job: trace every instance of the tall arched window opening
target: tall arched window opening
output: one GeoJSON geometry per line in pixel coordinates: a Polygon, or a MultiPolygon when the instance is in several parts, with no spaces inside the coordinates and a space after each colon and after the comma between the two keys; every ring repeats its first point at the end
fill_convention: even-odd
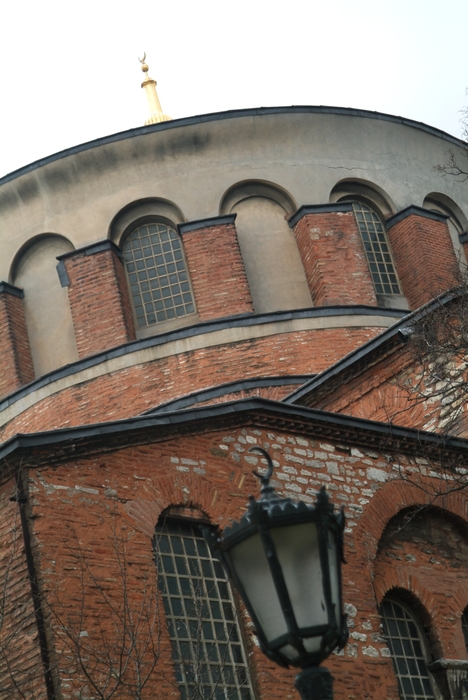
{"type": "Polygon", "coordinates": [[[390,650],[402,700],[435,700],[432,682],[427,668],[428,654],[423,633],[415,615],[411,609],[399,601],[387,597],[382,603],[380,610],[386,639],[390,650]]]}
{"type": "Polygon", "coordinates": [[[361,235],[376,295],[402,295],[384,225],[376,211],[366,204],[358,201],[353,201],[353,209],[361,235]]]}
{"type": "Polygon", "coordinates": [[[158,585],[162,596],[173,653],[175,675],[179,686],[182,700],[201,700],[206,697],[215,700],[253,700],[254,696],[250,679],[246,656],[231,590],[220,562],[213,558],[198,525],[194,522],[167,519],[156,530],[154,541],[155,559],[158,571],[158,585]]]}
{"type": "Polygon", "coordinates": [[[123,253],[131,294],[137,328],[173,320],[195,312],[194,301],[181,241],[176,231],[167,224],[154,222],[142,224],[133,230],[123,244],[123,253]]]}

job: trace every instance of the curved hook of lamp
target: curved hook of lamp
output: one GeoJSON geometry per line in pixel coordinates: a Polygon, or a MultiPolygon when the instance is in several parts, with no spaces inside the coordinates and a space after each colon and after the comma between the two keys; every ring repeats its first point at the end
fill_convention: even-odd
{"type": "Polygon", "coordinates": [[[252,446],[248,451],[249,453],[253,452],[257,452],[263,455],[267,462],[268,467],[265,475],[263,475],[254,470],[253,473],[261,482],[263,486],[268,486],[271,478],[273,474],[273,463],[271,458],[267,451],[263,448],[258,446],[252,446]]]}

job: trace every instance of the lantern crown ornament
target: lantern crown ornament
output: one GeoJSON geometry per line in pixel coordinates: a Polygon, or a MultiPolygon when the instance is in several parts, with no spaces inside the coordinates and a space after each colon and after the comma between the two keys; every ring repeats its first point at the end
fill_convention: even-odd
{"type": "Polygon", "coordinates": [[[319,491],[314,505],[280,497],[270,483],[273,473],[273,461],[262,447],[252,447],[249,452],[259,452],[267,462],[266,474],[253,473],[262,481],[261,496],[258,501],[250,495],[247,511],[240,521],[225,529],[221,536],[207,533],[212,549],[223,561],[252,618],[262,650],[270,659],[283,666],[298,666],[304,668],[319,665],[334,649],[343,647],[348,637],[346,618],[342,611],[341,582],[341,565],[343,558],[344,513],[342,509],[336,514],[324,487],[319,491]]]}

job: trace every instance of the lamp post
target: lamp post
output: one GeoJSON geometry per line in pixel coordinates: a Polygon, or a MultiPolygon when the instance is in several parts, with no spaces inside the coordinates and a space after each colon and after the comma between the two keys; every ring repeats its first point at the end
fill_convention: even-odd
{"type": "Polygon", "coordinates": [[[212,550],[222,559],[253,620],[262,651],[272,660],[282,666],[296,666],[303,669],[296,678],[295,685],[303,700],[332,700],[332,677],[328,670],[318,666],[334,649],[343,647],[348,637],[346,619],[342,611],[341,582],[342,542],[344,526],[344,515],[342,510],[336,515],[324,487],[319,491],[314,505],[279,497],[270,483],[273,471],[273,461],[263,448],[253,447],[248,452],[260,452],[267,459],[268,469],[265,475],[255,474],[262,483],[261,498],[257,501],[250,495],[247,512],[240,521],[225,529],[221,537],[207,531],[212,550]]]}

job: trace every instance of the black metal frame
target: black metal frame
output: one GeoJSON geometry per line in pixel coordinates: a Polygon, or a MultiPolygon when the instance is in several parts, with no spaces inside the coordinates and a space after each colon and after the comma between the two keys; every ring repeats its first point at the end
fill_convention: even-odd
{"type": "Polygon", "coordinates": [[[341,609],[337,611],[333,602],[329,566],[330,547],[328,538],[331,530],[335,538],[340,597],[341,599],[341,569],[340,564],[343,559],[343,543],[344,515],[342,510],[336,515],[324,487],[319,492],[314,506],[279,497],[269,482],[273,472],[273,464],[267,452],[259,447],[253,447],[248,451],[261,453],[267,461],[268,469],[265,475],[255,474],[262,482],[261,497],[257,502],[251,495],[249,499],[248,510],[241,520],[225,530],[222,537],[206,532],[211,547],[224,563],[252,618],[262,650],[270,659],[283,666],[293,665],[303,667],[318,665],[337,647],[343,647],[348,637],[346,619],[341,609]],[[323,589],[329,624],[304,628],[299,626],[294,613],[282,570],[269,529],[303,523],[316,523],[318,530],[319,554],[323,577],[323,589]],[[275,587],[288,629],[287,634],[269,642],[265,636],[240,580],[231,562],[229,550],[255,533],[259,533],[271,572],[275,587]],[[323,635],[320,650],[314,652],[304,649],[303,638],[323,635]],[[298,651],[299,658],[293,661],[284,655],[279,649],[288,643],[298,651]]]}

